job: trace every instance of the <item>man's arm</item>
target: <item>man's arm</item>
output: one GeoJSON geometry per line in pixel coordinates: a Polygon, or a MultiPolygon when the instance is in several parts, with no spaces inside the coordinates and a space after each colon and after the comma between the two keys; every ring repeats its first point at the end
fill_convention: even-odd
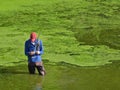
{"type": "Polygon", "coordinates": [[[30,52],[29,49],[29,42],[26,41],[25,44],[25,51],[24,49],[25,53],[26,56],[33,55],[36,53],[34,51],[30,52]]]}
{"type": "Polygon", "coordinates": [[[25,45],[24,51],[26,56],[30,55],[29,54],[28,43],[26,40],[25,45]]]}

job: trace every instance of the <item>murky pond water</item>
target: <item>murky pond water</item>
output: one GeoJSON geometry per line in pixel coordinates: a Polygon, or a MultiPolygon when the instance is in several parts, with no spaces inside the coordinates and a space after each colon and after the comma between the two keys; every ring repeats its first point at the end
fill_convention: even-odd
{"type": "Polygon", "coordinates": [[[120,63],[118,60],[110,65],[103,66],[99,67],[80,67],[68,65],[58,64],[52,65],[48,63],[45,64],[46,69],[47,71],[47,75],[43,77],[38,75],[38,74],[33,75],[29,75],[27,69],[27,65],[21,65],[14,67],[0,67],[0,90],[120,90],[120,63]]]}

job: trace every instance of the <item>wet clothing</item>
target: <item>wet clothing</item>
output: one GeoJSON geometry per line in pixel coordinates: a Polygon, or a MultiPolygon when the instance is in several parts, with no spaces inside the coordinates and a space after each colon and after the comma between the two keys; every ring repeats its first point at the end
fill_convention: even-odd
{"type": "Polygon", "coordinates": [[[40,75],[42,75],[41,71],[45,71],[43,70],[43,66],[38,66],[40,65],[37,66],[34,62],[30,62],[29,64],[28,62],[28,69],[30,74],[35,74],[35,69],[36,67],[39,74],[40,75]]]}
{"type": "Polygon", "coordinates": [[[40,40],[36,40],[33,42],[32,43],[30,39],[26,41],[25,44],[25,55],[28,56],[28,62],[39,62],[43,59],[41,59],[41,55],[43,54],[43,50],[42,41],[40,40]],[[33,51],[36,52],[36,51],[40,51],[40,54],[35,54],[31,56],[29,53],[33,51]]]}

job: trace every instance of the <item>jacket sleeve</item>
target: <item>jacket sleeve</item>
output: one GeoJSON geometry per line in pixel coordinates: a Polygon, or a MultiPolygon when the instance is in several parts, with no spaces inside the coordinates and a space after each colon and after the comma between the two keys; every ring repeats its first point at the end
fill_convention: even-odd
{"type": "Polygon", "coordinates": [[[26,40],[25,44],[25,48],[24,51],[26,56],[30,55],[29,54],[29,50],[28,43],[26,40]]]}
{"type": "Polygon", "coordinates": [[[44,50],[43,49],[43,44],[41,40],[40,41],[40,55],[43,54],[44,50]]]}

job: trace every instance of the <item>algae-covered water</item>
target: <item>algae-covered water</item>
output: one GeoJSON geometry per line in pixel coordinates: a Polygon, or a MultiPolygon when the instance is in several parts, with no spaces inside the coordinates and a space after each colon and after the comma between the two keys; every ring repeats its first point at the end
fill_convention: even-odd
{"type": "Polygon", "coordinates": [[[119,82],[120,80],[119,75],[120,77],[120,63],[119,61],[115,61],[117,62],[114,62],[110,65],[103,66],[99,67],[80,67],[64,64],[52,64],[46,63],[45,65],[47,72],[46,76],[43,77],[38,75],[37,73],[34,75],[29,75],[27,69],[27,65],[21,65],[13,67],[6,67],[8,68],[2,67],[0,69],[0,90],[119,90],[120,88],[119,82]]]}
{"type": "Polygon", "coordinates": [[[48,0],[18,0],[0,0],[0,90],[120,90],[120,56],[120,26],[119,28],[120,22],[120,0],[48,0]],[[47,75],[43,77],[37,74],[33,75],[29,75],[27,68],[27,64],[20,64],[25,61],[24,48],[24,42],[29,38],[29,34],[33,31],[41,35],[39,38],[43,41],[44,49],[44,54],[42,58],[46,61],[48,60],[50,61],[45,63],[45,67],[47,71],[47,75]],[[70,64],[64,64],[68,62],[70,64]]]}

